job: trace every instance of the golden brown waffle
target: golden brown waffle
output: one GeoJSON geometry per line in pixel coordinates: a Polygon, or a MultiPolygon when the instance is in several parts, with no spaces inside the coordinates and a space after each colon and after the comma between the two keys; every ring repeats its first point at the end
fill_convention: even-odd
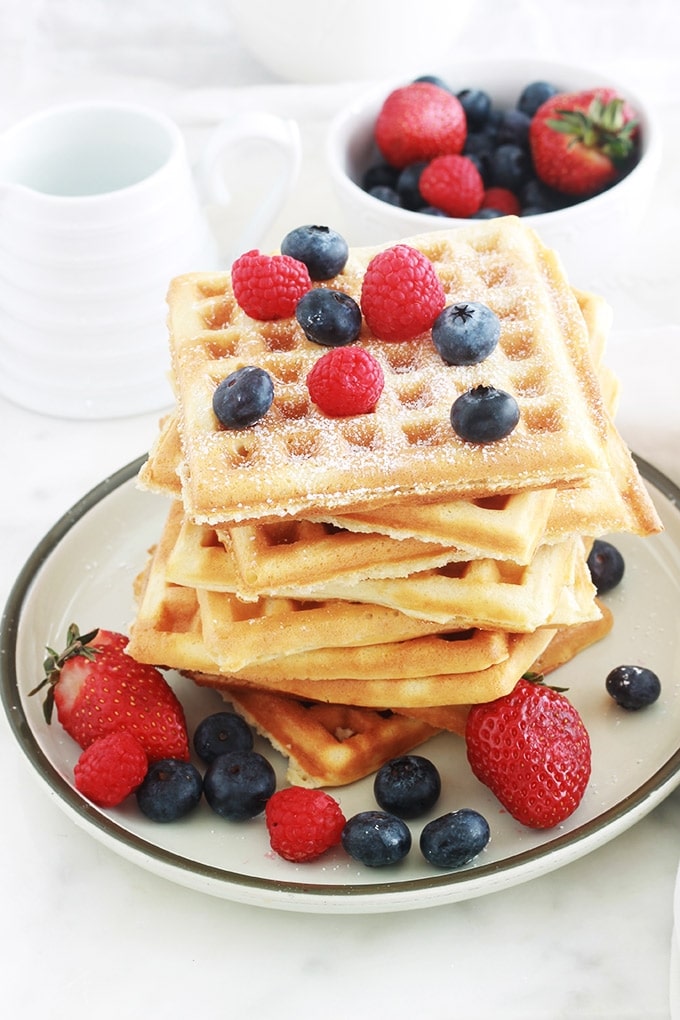
{"type": "MultiPolygon", "coordinates": [[[[207,591],[204,586],[211,581],[211,572],[199,574],[207,559],[212,573],[224,577],[220,562],[227,559],[222,545],[201,546],[200,539],[209,528],[193,526],[188,531],[198,540],[189,554],[181,504],[175,502],[171,506],[162,534],[147,569],[144,584],[139,586],[137,616],[133,626],[130,653],[147,661],[162,651],[157,642],[160,636],[173,647],[187,620],[196,624],[196,632],[206,637],[207,655],[212,655],[210,668],[234,671],[250,664],[318,647],[331,639],[337,647],[353,645],[374,645],[385,642],[401,642],[442,631],[441,624],[415,619],[390,608],[333,600],[324,602],[262,597],[246,604],[229,592],[207,591]],[[185,576],[177,584],[177,571],[171,568],[179,535],[183,535],[182,560],[185,576]],[[176,616],[181,620],[178,628],[173,627],[176,616]],[[205,550],[211,550],[215,555],[208,559],[205,550]]],[[[167,653],[171,658],[162,661],[182,669],[191,664],[180,651],[170,648],[167,653]]]]}
{"type": "MultiPolygon", "coordinates": [[[[149,455],[140,472],[140,484],[149,489],[177,499],[181,498],[180,469],[183,455],[178,426],[178,415],[175,411],[161,420],[158,434],[149,455]]],[[[614,412],[614,396],[618,391],[618,384],[610,370],[602,362],[612,318],[612,309],[605,299],[592,293],[574,289],[574,295],[585,322],[592,359],[597,369],[601,385],[605,380],[608,399],[604,401],[610,414],[614,412]]],[[[495,551],[489,550],[483,554],[497,555],[495,551]]],[[[520,558],[511,552],[509,558],[520,558]]],[[[390,534],[389,530],[378,533],[390,534]]]]}
{"type": "MultiPolygon", "coordinates": [[[[286,778],[289,783],[307,786],[340,786],[369,775],[391,758],[414,749],[442,729],[464,736],[469,705],[445,705],[428,708],[413,708],[394,712],[315,702],[253,688],[249,689],[226,685],[219,691],[239,714],[289,760],[286,778]]],[[[547,674],[608,633],[612,623],[611,612],[603,605],[600,620],[557,631],[544,652],[532,666],[532,670],[547,674]]]]}
{"type": "Polygon", "coordinates": [[[417,571],[447,564],[452,558],[465,558],[465,554],[455,549],[447,549],[439,543],[427,543],[414,538],[398,540],[379,534],[358,534],[319,522],[289,520],[267,524],[239,525],[217,530],[232,552],[242,583],[237,590],[245,598],[264,592],[274,593],[292,585],[313,584],[339,579],[346,583],[372,578],[404,577],[417,571]]]}
{"type": "MultiPolygon", "coordinates": [[[[517,642],[507,633],[499,631],[482,631],[472,628],[443,635],[412,639],[408,641],[347,648],[319,648],[306,652],[279,656],[268,661],[245,666],[236,674],[240,681],[266,687],[277,686],[287,689],[288,684],[312,681],[318,697],[326,682],[351,678],[353,685],[359,682],[369,683],[374,694],[378,689],[375,681],[389,681],[391,691],[398,691],[393,680],[422,680],[418,696],[430,698],[429,683],[433,676],[452,678],[475,673],[490,678],[489,668],[508,665],[510,669],[515,668],[510,661],[517,642]]],[[[588,584],[577,585],[565,590],[566,607],[561,607],[560,616],[585,621],[586,626],[592,622],[599,631],[601,611],[592,601],[591,586],[588,579],[588,584]]],[[[221,647],[206,616],[202,614],[203,641],[212,659],[219,663],[221,647]]],[[[359,704],[365,704],[366,690],[355,694],[359,704]]],[[[391,707],[401,703],[402,693],[392,693],[397,700],[391,707]]],[[[570,624],[562,630],[574,630],[575,624],[570,624]]],[[[416,687],[412,685],[409,696],[413,697],[416,687]]],[[[220,666],[218,673],[230,672],[220,666]]],[[[312,689],[305,688],[307,694],[312,694],[312,689]]]]}
{"type": "Polygon", "coordinates": [[[229,686],[220,692],[239,714],[289,760],[287,777],[288,783],[305,786],[336,786],[345,785],[369,775],[393,757],[410,751],[438,732],[425,722],[386,712],[356,707],[315,703],[266,691],[248,690],[229,686]]]}
{"type": "Polygon", "coordinates": [[[546,542],[559,541],[576,531],[594,538],[610,533],[627,533],[645,536],[661,531],[662,524],[631,455],[615,428],[610,423],[606,452],[609,468],[608,472],[594,476],[583,486],[571,489],[558,490],[544,535],[546,542]]]}
{"type": "MultiPolygon", "coordinates": [[[[603,468],[604,413],[589,354],[586,325],[558,260],[526,225],[510,216],[453,231],[438,231],[408,241],[431,258],[449,301],[478,300],[486,302],[502,320],[499,347],[481,365],[461,368],[446,366],[427,337],[397,345],[376,341],[365,327],[360,340],[382,364],[386,385],[375,413],[344,419],[327,418],[310,402],[304,378],[323,351],[308,341],[293,319],[255,323],[235,305],[228,273],[190,274],[172,281],[169,297],[172,362],[178,400],[183,499],[188,516],[209,523],[308,515],[330,509],[362,509],[399,498],[412,501],[452,494],[467,498],[569,484],[603,468]],[[510,436],[489,446],[460,441],[450,426],[449,411],[458,394],[478,384],[493,385],[513,393],[521,410],[520,424],[510,436]],[[255,426],[235,432],[219,428],[211,407],[214,386],[233,370],[247,364],[257,364],[271,374],[276,392],[271,410],[255,426]]],[[[332,285],[358,298],[366,265],[378,249],[355,249],[332,285]]]]}
{"type": "MultiPolygon", "coordinates": [[[[528,669],[551,670],[609,631],[612,615],[597,604],[585,559],[585,540],[615,530],[648,535],[661,526],[632,459],[612,421],[619,383],[602,362],[612,311],[603,299],[568,288],[558,260],[521,221],[509,218],[409,240],[432,260],[450,302],[480,300],[493,307],[502,322],[499,348],[481,365],[457,369],[444,365],[428,336],[402,345],[378,342],[364,326],[360,340],[381,363],[387,383],[375,413],[344,419],[326,418],[309,400],[304,377],[324,350],[308,342],[294,320],[255,323],[236,306],[227,273],[191,274],[174,280],[169,294],[172,364],[177,410],[163,422],[139,483],[174,500],[163,534],[135,588],[139,604],[128,651],[143,661],[170,666],[219,691],[290,760],[288,781],[312,785],[342,785],[373,771],[388,758],[414,747],[441,728],[461,733],[469,705],[506,695],[528,669]],[[507,439],[485,446],[459,441],[450,427],[449,410],[457,394],[482,382],[510,391],[519,402],[521,423],[507,439]],[[257,425],[234,433],[220,428],[212,411],[212,393],[219,380],[243,364],[260,364],[274,379],[273,407],[257,425]]],[[[345,271],[328,284],[359,298],[364,269],[378,249],[352,250],[345,271]]]]}
{"type": "Polygon", "coordinates": [[[644,536],[660,531],[660,521],[630,453],[613,426],[608,424],[608,440],[605,450],[608,469],[593,476],[579,486],[526,493],[480,501],[449,500],[420,506],[390,506],[353,514],[325,515],[325,519],[339,526],[363,532],[379,532],[395,538],[416,537],[424,541],[441,542],[478,557],[508,558],[520,563],[528,563],[540,543],[560,541],[577,532],[597,537],[610,533],[629,533],[644,536]]]}
{"type": "Polygon", "coordinates": [[[354,513],[322,515],[328,523],[361,533],[378,533],[397,539],[416,538],[424,542],[432,542],[455,548],[471,557],[509,558],[523,564],[530,560],[543,538],[556,493],[556,489],[540,489],[534,491],[475,500],[452,499],[419,505],[392,505],[354,513]]]}
{"type": "Polygon", "coordinates": [[[293,597],[351,599],[396,609],[406,615],[457,628],[476,627],[514,632],[528,632],[552,623],[564,625],[591,617],[594,589],[585,574],[585,558],[582,540],[577,536],[558,543],[541,545],[529,564],[522,565],[507,561],[487,559],[451,562],[444,567],[420,572],[405,578],[360,581],[349,585],[339,581],[309,588],[303,587],[279,593],[293,597]],[[577,618],[572,617],[566,604],[561,599],[564,590],[578,581],[580,592],[590,591],[589,600],[577,599],[577,618]]]}
{"type": "MultiPolygon", "coordinates": [[[[140,609],[132,626],[128,652],[139,660],[176,669],[192,677],[198,684],[219,689],[229,685],[292,694],[302,698],[338,704],[358,705],[380,709],[469,703],[492,700],[511,689],[519,678],[547,646],[556,631],[546,628],[529,635],[513,635],[508,638],[506,658],[486,668],[451,674],[420,677],[365,680],[356,678],[327,680],[303,679],[292,677],[273,679],[275,669],[247,669],[230,674],[221,674],[216,663],[207,650],[202,637],[201,619],[195,590],[167,584],[153,571],[153,560],[146,574],[140,609]]],[[[462,633],[455,643],[464,663],[466,654],[465,641],[476,642],[475,632],[462,633]]]]}
{"type": "Polygon", "coordinates": [[[613,624],[613,615],[610,608],[602,601],[598,599],[597,604],[601,614],[598,619],[558,629],[545,650],[537,659],[532,666],[532,671],[544,675],[548,674],[575,657],[586,648],[602,639],[611,631],[613,624]]]}
{"type": "MultiPolygon", "coordinates": [[[[468,629],[396,641],[383,640],[385,635],[379,635],[379,643],[324,646],[323,641],[337,641],[336,631],[331,627],[316,629],[310,620],[307,641],[309,646],[291,650],[276,650],[277,654],[263,655],[240,668],[239,675],[252,682],[262,679],[281,680],[288,678],[313,679],[335,679],[348,676],[363,680],[388,679],[397,676],[407,678],[445,673],[472,672],[503,661],[508,655],[508,637],[503,632],[468,629]]],[[[197,592],[201,615],[204,646],[222,673],[234,672],[228,651],[224,647],[223,630],[219,623],[220,601],[225,596],[206,592],[197,592]]]]}
{"type": "Polygon", "coordinates": [[[245,641],[255,639],[255,630],[264,624],[263,653],[268,657],[294,652],[293,642],[301,640],[306,648],[328,645],[364,644],[417,637],[416,626],[408,630],[406,617],[436,625],[420,633],[471,627],[515,632],[530,631],[545,625],[566,625],[592,617],[594,590],[587,574],[583,541],[577,537],[540,547],[528,565],[490,559],[453,561],[440,568],[420,571],[405,578],[346,581],[342,579],[312,586],[301,585],[259,595],[250,594],[250,603],[242,601],[240,583],[232,558],[220,543],[215,543],[213,529],[183,521],[178,525],[181,507],[177,503],[168,523],[177,539],[167,542],[167,562],[162,568],[171,582],[197,588],[206,626],[213,637],[210,647],[223,647],[232,655],[238,638],[233,625],[247,623],[245,641]],[[577,600],[569,601],[563,594],[578,584],[577,600]],[[384,612],[389,609],[401,615],[393,620],[384,612]],[[369,633],[377,635],[384,628],[383,638],[366,639],[369,633]],[[318,626],[326,628],[325,637],[318,638],[318,626]],[[358,631],[352,640],[352,627],[358,631]]]}
{"type": "Polygon", "coordinates": [[[457,550],[446,550],[439,544],[426,545],[415,540],[401,542],[376,536],[358,536],[347,533],[328,532],[325,526],[302,521],[238,527],[233,530],[244,533],[233,540],[231,529],[195,524],[183,516],[166,568],[169,579],[177,583],[214,591],[235,593],[240,600],[248,602],[311,582],[319,584],[339,577],[346,585],[365,578],[406,576],[411,572],[446,563],[453,559],[466,559],[468,554],[457,550]],[[390,553],[386,559],[381,559],[381,551],[390,553]]]}
{"type": "MultiPolygon", "coordinates": [[[[607,424],[606,471],[598,473],[576,488],[547,489],[471,501],[457,499],[412,505],[397,504],[344,514],[323,513],[318,520],[341,529],[332,557],[330,536],[317,532],[318,549],[327,549],[322,566],[315,566],[317,580],[334,572],[340,577],[343,563],[333,561],[338,550],[344,550],[348,560],[367,565],[371,557],[371,545],[380,535],[404,541],[416,539],[431,548],[436,542],[458,554],[453,558],[488,557],[528,563],[541,541],[558,541],[579,530],[595,537],[614,531],[646,535],[659,530],[661,524],[629,452],[610,420],[607,424]],[[354,551],[347,531],[366,535],[366,543],[354,551]]],[[[222,589],[238,590],[237,576],[244,578],[240,596],[252,599],[252,588],[267,579],[269,592],[291,580],[298,565],[303,564],[310,580],[310,564],[301,539],[310,540],[312,525],[307,521],[218,529],[225,547],[238,558],[222,589]]],[[[179,498],[181,492],[178,473],[182,457],[176,414],[165,419],[151,455],[141,472],[144,485],[179,498]]],[[[613,414],[618,397],[618,381],[601,361],[611,320],[611,307],[597,295],[574,291],[588,331],[590,345],[608,411],[613,414]]],[[[384,567],[383,577],[400,573],[393,565],[384,567]]],[[[380,576],[380,568],[375,568],[365,576],[380,576]]],[[[375,545],[373,552],[378,556],[382,549],[375,545]]]]}
{"type": "MultiPolygon", "coordinates": [[[[367,511],[342,514],[325,513],[317,516],[316,521],[348,531],[403,540],[413,539],[429,545],[437,544],[450,550],[457,549],[461,555],[512,559],[521,563],[529,561],[542,539],[555,496],[555,489],[540,489],[512,495],[494,496],[471,501],[457,499],[404,506],[398,503],[367,511]]],[[[141,469],[139,479],[144,487],[175,499],[181,499],[179,476],[182,457],[176,413],[164,420],[149,457],[141,469]]],[[[231,535],[235,529],[217,525],[218,534],[227,546],[231,548],[231,535]]],[[[258,537],[259,554],[263,556],[270,539],[258,537]]],[[[284,535],[287,522],[272,522],[272,529],[279,527],[284,535]]],[[[267,524],[254,524],[252,532],[267,528],[267,524]]]]}
{"type": "Polygon", "coordinates": [[[519,678],[545,649],[555,632],[547,627],[532,634],[510,635],[508,642],[508,657],[501,662],[478,671],[422,677],[378,679],[369,681],[353,678],[326,680],[305,679],[290,677],[275,680],[266,670],[257,670],[257,679],[248,681],[248,676],[255,676],[255,671],[245,670],[236,675],[228,675],[192,669],[184,671],[200,685],[221,690],[224,686],[233,685],[276,691],[315,701],[384,709],[388,707],[394,709],[438,706],[444,704],[468,704],[493,700],[512,690],[519,678]]]}
{"type": "MultiPolygon", "coordinates": [[[[546,646],[554,632],[549,627],[527,635],[501,636],[497,639],[471,631],[460,632],[454,641],[447,642],[447,661],[453,672],[424,676],[401,677],[398,657],[389,677],[367,680],[354,677],[324,680],[287,675],[298,671],[287,667],[296,660],[285,655],[268,663],[223,673],[204,642],[202,619],[196,589],[168,583],[163,568],[170,537],[166,529],[138,584],[139,608],[131,629],[128,652],[139,660],[177,669],[190,675],[210,676],[212,686],[229,683],[293,694],[314,700],[379,708],[490,700],[509,689],[546,646]]],[[[398,655],[403,651],[395,641],[391,653],[398,655]]]]}
{"type": "MultiPolygon", "coordinates": [[[[605,637],[611,630],[613,623],[613,617],[610,609],[603,603],[599,602],[602,616],[597,620],[562,628],[557,630],[545,649],[532,664],[528,672],[545,676],[574,658],[588,647],[605,637]]],[[[469,709],[468,705],[444,705],[427,708],[412,708],[400,710],[400,714],[426,722],[436,728],[464,735],[466,721],[469,709]]]]}

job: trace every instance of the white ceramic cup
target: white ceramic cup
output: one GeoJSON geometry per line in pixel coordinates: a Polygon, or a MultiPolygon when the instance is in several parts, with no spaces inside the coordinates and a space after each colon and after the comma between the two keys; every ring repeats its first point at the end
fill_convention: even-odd
{"type": "MultiPolygon", "coordinates": [[[[512,108],[525,85],[534,80],[548,80],[565,92],[605,85],[615,86],[641,116],[642,156],[634,170],[614,187],[588,200],[560,210],[528,217],[526,223],[535,228],[546,244],[558,250],[573,282],[585,288],[598,279],[603,269],[625,257],[646,210],[661,157],[660,129],[648,104],[623,84],[615,82],[594,69],[537,61],[514,61],[488,63],[483,60],[456,63],[444,78],[454,92],[467,87],[486,89],[498,107],[512,108]]],[[[372,88],[338,112],[330,126],[327,139],[327,156],[329,171],[344,219],[340,225],[351,244],[368,245],[385,243],[420,233],[470,224],[470,220],[433,216],[390,205],[364,192],[359,184],[364,171],[379,155],[374,139],[374,128],[378,112],[391,89],[407,83],[402,80],[372,88]]]]}
{"type": "Polygon", "coordinates": [[[125,416],[168,406],[172,398],[166,377],[168,362],[165,299],[170,278],[185,271],[213,269],[226,263],[262,236],[287,197],[298,175],[301,145],[296,124],[268,114],[238,114],[216,127],[194,171],[190,165],[183,136],[176,123],[161,113],[138,105],[93,101],[48,108],[9,128],[0,139],[0,394],[29,409],[55,416],[92,419],[125,416]],[[231,237],[230,249],[222,252],[204,211],[211,203],[224,211],[231,201],[225,187],[225,168],[253,141],[264,142],[278,151],[277,177],[265,194],[246,197],[253,209],[246,218],[247,234],[231,237]]]}

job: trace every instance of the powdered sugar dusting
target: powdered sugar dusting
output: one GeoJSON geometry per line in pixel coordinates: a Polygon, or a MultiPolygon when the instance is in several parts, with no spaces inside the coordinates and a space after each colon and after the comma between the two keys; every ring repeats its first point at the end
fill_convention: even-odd
{"type": "MultiPolygon", "coordinates": [[[[183,415],[184,491],[188,506],[197,519],[212,520],[272,517],[383,502],[400,493],[433,497],[444,494],[470,497],[579,480],[602,467],[602,435],[605,419],[590,358],[587,333],[574,296],[556,263],[522,222],[511,219],[484,222],[458,231],[441,231],[408,241],[431,259],[448,301],[484,301],[502,321],[498,348],[480,365],[457,367],[445,365],[427,334],[412,341],[391,344],[375,339],[365,325],[359,340],[382,366],[386,384],[375,412],[348,418],[329,418],[310,401],[305,377],[325,349],[308,341],[294,319],[255,323],[234,303],[227,274],[185,276],[175,287],[170,300],[173,356],[179,404],[183,415]],[[471,444],[457,437],[450,424],[450,408],[459,394],[481,384],[511,392],[520,407],[520,423],[510,436],[494,444],[471,444]],[[271,373],[276,398],[263,420],[240,432],[221,431],[212,413],[209,394],[222,377],[246,364],[256,364],[271,373]]],[[[344,271],[330,283],[359,300],[364,269],[377,249],[353,250],[344,271]]]]}

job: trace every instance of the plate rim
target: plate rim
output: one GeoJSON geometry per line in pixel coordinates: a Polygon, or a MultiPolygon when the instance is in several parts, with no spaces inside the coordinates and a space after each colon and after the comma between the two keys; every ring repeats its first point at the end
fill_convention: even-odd
{"type": "MultiPolygon", "coordinates": [[[[374,911],[433,905],[465,898],[455,893],[470,886],[490,886],[471,893],[469,897],[494,891],[493,877],[504,879],[497,886],[503,888],[531,879],[531,865],[542,866],[548,858],[553,861],[548,868],[542,867],[541,874],[559,868],[565,854],[568,862],[614,838],[660,802],[680,781],[680,746],[640,787],[611,807],[573,829],[539,845],[487,864],[474,863],[466,868],[421,878],[358,884],[336,884],[273,879],[231,871],[197,860],[160,846],[131,831],[85,800],[56,770],[35,737],[22,706],[16,658],[19,627],[24,604],[43,567],[71,529],[106,498],[135,479],[148,454],[143,454],[104,478],[81,497],[48,529],[25,561],[9,593],[0,622],[0,696],[11,731],[32,768],[74,822],[132,862],[179,882],[178,870],[184,877],[182,884],[204,889],[224,898],[278,908],[307,910],[336,908],[345,912],[357,912],[369,902],[374,911]],[[409,901],[417,893],[424,899],[419,903],[409,901]],[[572,854],[579,845],[584,853],[572,854]],[[151,861],[162,867],[151,868],[151,861]]],[[[642,476],[680,513],[680,487],[647,460],[632,453],[642,476]]]]}

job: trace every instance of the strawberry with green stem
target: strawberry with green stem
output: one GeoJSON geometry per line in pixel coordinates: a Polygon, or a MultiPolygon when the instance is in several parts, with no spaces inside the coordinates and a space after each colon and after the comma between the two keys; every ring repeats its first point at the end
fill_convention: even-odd
{"type": "Polygon", "coordinates": [[[601,87],[573,93],[557,93],[541,105],[532,119],[529,132],[530,148],[537,176],[546,185],[564,194],[579,198],[589,197],[612,185],[629,171],[637,158],[639,146],[639,123],[631,107],[614,89],[601,87]]]}
{"type": "Polygon", "coordinates": [[[74,623],[68,628],[65,649],[59,653],[49,647],[43,664],[45,675],[30,695],[47,688],[43,709],[46,721],[50,723],[55,706],[60,724],[83,749],[102,736],[123,730],[132,733],[145,749],[150,762],[165,758],[189,759],[189,745],[185,718],[182,706],[164,676],[154,666],[138,662],[126,653],[127,637],[116,632],[97,629],[83,635],[74,623]]]}

